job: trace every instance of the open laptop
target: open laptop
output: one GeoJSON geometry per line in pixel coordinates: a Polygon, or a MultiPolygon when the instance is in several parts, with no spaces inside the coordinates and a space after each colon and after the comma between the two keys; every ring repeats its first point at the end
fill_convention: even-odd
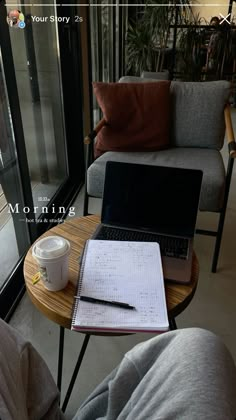
{"type": "Polygon", "coordinates": [[[161,250],[163,269],[165,279],[182,283],[188,283],[191,279],[193,240],[198,209],[202,178],[202,171],[197,170],[166,167],[109,161],[106,166],[104,190],[102,209],[101,222],[92,239],[139,241],[150,241],[159,242],[161,250]]]}

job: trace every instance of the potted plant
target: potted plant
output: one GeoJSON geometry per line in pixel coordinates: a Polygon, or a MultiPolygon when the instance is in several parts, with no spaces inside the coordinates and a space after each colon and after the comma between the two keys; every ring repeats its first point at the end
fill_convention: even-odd
{"type": "Polygon", "coordinates": [[[224,24],[221,25],[219,20],[218,25],[208,24],[199,16],[193,16],[191,20],[186,20],[184,29],[182,30],[178,45],[179,52],[178,69],[181,73],[184,80],[198,81],[211,80],[216,80],[228,78],[231,79],[234,72],[233,68],[235,57],[236,31],[232,25],[224,24]]]}
{"type": "MultiPolygon", "coordinates": [[[[181,6],[166,6],[166,0],[159,0],[164,6],[155,6],[154,0],[149,0],[144,8],[138,14],[135,21],[129,22],[126,41],[126,53],[127,73],[139,76],[144,71],[162,72],[166,64],[170,64],[171,60],[167,61],[168,53],[172,56],[173,34],[175,25],[182,20],[183,15],[181,6]]],[[[192,13],[191,9],[186,2],[183,3],[185,15],[193,14],[192,13]]]]}
{"type": "Polygon", "coordinates": [[[179,37],[177,46],[178,50],[178,59],[176,65],[177,70],[180,74],[181,79],[189,81],[197,81],[201,80],[201,76],[203,67],[205,66],[207,54],[207,48],[205,45],[205,32],[202,27],[204,20],[197,15],[196,16],[192,14],[192,16],[188,17],[184,17],[183,23],[179,37]]]}

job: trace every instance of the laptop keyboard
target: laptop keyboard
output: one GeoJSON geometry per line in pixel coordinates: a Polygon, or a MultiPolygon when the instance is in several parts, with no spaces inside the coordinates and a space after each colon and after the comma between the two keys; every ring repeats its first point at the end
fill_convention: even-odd
{"type": "Polygon", "coordinates": [[[175,257],[173,258],[187,259],[188,251],[189,240],[187,238],[171,237],[154,234],[146,232],[134,231],[117,228],[102,226],[102,227],[95,239],[104,240],[134,241],[149,242],[157,242],[159,243],[162,256],[175,257]]]}

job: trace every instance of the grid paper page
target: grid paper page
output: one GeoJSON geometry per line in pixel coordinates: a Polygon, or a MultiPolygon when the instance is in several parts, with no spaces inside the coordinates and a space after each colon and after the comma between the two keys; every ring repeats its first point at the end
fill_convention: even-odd
{"type": "Polygon", "coordinates": [[[135,307],[134,311],[117,307],[95,304],[78,300],[76,305],[77,309],[74,318],[73,327],[80,327],[97,329],[138,330],[152,330],[156,331],[168,329],[168,321],[165,297],[164,284],[159,245],[156,243],[142,242],[107,241],[99,240],[89,240],[86,247],[84,259],[82,264],[81,273],[82,278],[79,286],[78,295],[84,295],[99,299],[119,301],[127,303],[135,307]]]}

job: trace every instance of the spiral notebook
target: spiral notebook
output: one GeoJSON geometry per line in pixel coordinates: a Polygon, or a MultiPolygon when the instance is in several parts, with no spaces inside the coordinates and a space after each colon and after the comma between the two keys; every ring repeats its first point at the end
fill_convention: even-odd
{"type": "Polygon", "coordinates": [[[169,327],[160,251],[158,243],[142,242],[133,242],[98,240],[87,240],[81,264],[77,289],[73,310],[72,325],[72,330],[84,331],[145,332],[153,332],[166,331],[169,327]],[[78,298],[85,295],[96,299],[123,302],[136,307],[132,310],[83,301],[78,298]]]}

